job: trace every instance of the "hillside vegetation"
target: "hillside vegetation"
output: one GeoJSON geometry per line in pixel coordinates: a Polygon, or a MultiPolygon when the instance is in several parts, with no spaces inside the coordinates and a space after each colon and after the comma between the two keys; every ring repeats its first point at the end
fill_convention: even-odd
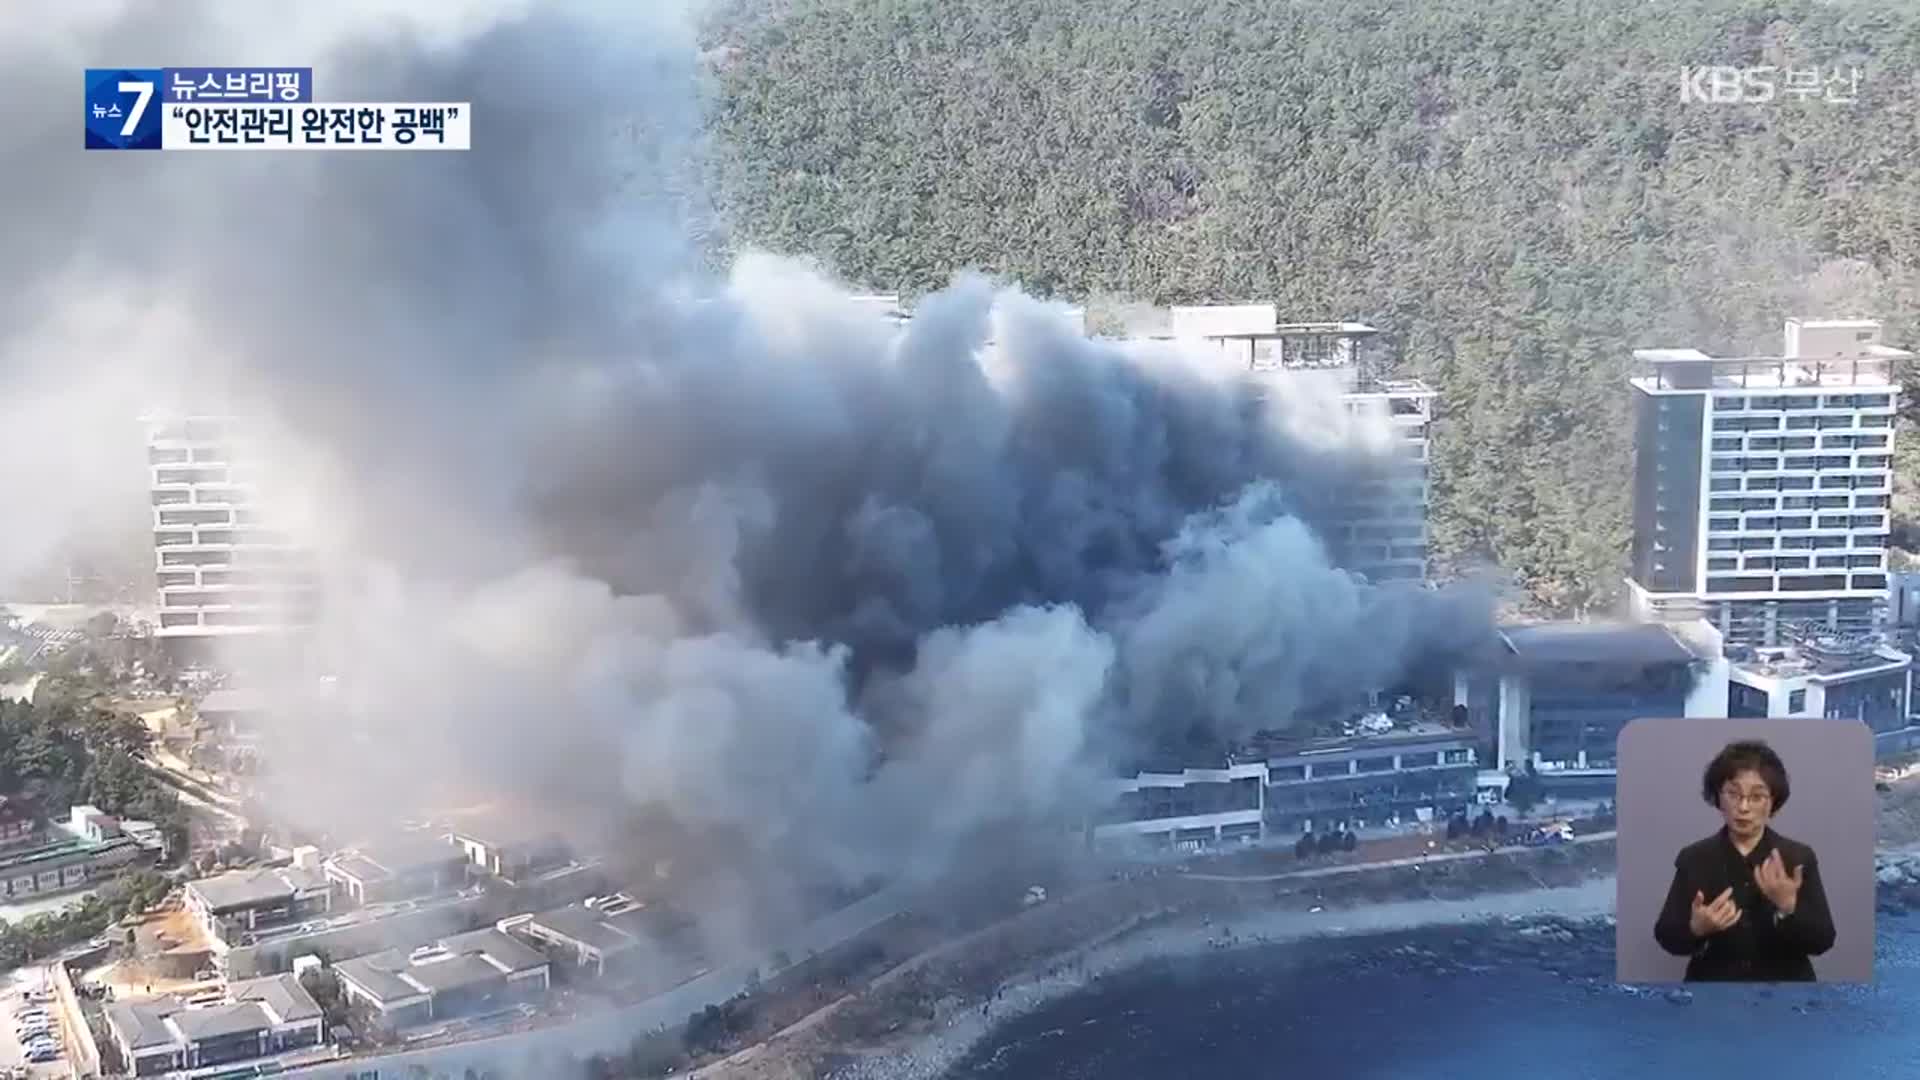
{"type": "Polygon", "coordinates": [[[1598,609],[1617,600],[1626,553],[1629,452],[1622,381],[1632,347],[1689,344],[1715,351],[1776,351],[1784,315],[1877,313],[1897,344],[1920,341],[1920,5],[1894,3],[1575,0],[1159,0],[743,0],[714,21],[713,181],[729,242],[813,256],[860,286],[910,294],[939,287],[967,267],[1000,273],[1040,293],[1085,301],[1274,302],[1288,318],[1360,318],[1384,329],[1403,369],[1434,381],[1445,397],[1435,450],[1434,544],[1441,573],[1491,561],[1514,572],[1543,611],[1598,609]],[[1856,104],[1781,97],[1763,106],[1682,102],[1679,69],[1701,63],[1861,69],[1856,104]]]}

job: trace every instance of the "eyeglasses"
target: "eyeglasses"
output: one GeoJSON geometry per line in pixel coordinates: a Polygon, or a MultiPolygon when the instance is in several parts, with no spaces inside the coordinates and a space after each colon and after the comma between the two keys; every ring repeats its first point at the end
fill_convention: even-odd
{"type": "Polygon", "coordinates": [[[1736,805],[1745,805],[1764,806],[1771,803],[1771,793],[1765,790],[1746,792],[1742,792],[1735,789],[1722,789],[1721,796],[1722,801],[1736,805]]]}

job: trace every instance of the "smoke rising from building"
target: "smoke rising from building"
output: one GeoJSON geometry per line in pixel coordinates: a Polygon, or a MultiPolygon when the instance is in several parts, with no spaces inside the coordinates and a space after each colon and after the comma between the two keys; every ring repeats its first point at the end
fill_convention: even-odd
{"type": "MultiPolygon", "coordinates": [[[[1275,400],[1168,347],[1084,340],[1052,306],[978,276],[922,300],[903,334],[856,306],[827,275],[787,259],[747,254],[708,278],[698,245],[710,222],[695,176],[701,74],[688,18],[567,4],[567,14],[472,3],[432,6],[403,24],[341,10],[308,37],[276,36],[239,5],[126,9],[14,35],[4,59],[42,112],[11,118],[4,169],[25,181],[2,213],[17,244],[0,276],[0,376],[218,393],[281,430],[283,512],[319,550],[333,600],[299,666],[271,671],[290,712],[273,752],[278,803],[320,826],[397,816],[466,792],[501,790],[540,805],[656,807],[684,828],[727,830],[765,865],[818,880],[938,866],[970,832],[1000,821],[1070,821],[1105,767],[1168,740],[1228,742],[1388,682],[1431,651],[1470,644],[1487,619],[1477,594],[1371,588],[1331,565],[1316,532],[1327,497],[1352,478],[1364,442],[1310,386],[1275,400]],[[76,68],[109,60],[159,64],[285,60],[315,66],[320,98],[473,101],[475,150],[462,154],[81,155],[68,118],[76,68]],[[101,331],[60,332],[92,294],[122,297],[110,354],[95,350],[101,331]],[[316,704],[300,691],[320,672],[338,675],[339,696],[316,704]],[[189,330],[143,338],[154,321],[189,330]]],[[[76,456],[65,495],[106,497],[116,478],[76,456]]],[[[126,396],[73,395],[76,423],[126,416],[126,396]]]]}

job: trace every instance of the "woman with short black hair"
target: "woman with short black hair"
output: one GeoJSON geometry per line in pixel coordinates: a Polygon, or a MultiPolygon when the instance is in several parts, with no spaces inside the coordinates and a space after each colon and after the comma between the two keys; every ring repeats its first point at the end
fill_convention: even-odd
{"type": "Polygon", "coordinates": [[[1675,861],[1675,874],[1654,931],[1657,942],[1671,954],[1690,957],[1685,976],[1688,981],[1814,981],[1811,957],[1826,953],[1834,944],[1835,932],[1813,849],[1774,831],[1768,823],[1790,798],[1790,782],[1783,761],[1764,741],[1731,742],[1712,759],[1702,776],[1702,796],[1721,813],[1726,825],[1715,834],[1682,849],[1675,861]]]}

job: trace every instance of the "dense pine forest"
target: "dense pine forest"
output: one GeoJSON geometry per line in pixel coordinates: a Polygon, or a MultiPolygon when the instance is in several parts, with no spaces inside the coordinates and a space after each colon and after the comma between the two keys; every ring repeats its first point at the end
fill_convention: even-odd
{"type": "MultiPolygon", "coordinates": [[[[725,243],[813,256],[860,287],[915,295],[970,267],[1001,274],[1038,293],[1087,302],[1274,302],[1288,318],[1358,318],[1382,328],[1402,370],[1433,380],[1444,396],[1434,460],[1433,542],[1441,574],[1492,561],[1514,573],[1542,612],[1601,611],[1618,600],[1626,552],[1628,448],[1623,380],[1633,347],[1669,345],[1775,353],[1786,314],[1878,314],[1895,344],[1920,343],[1920,3],[1746,0],[863,0],[738,0],[710,25],[714,75],[709,164],[725,243]],[[1841,101],[1780,95],[1764,105],[1682,101],[1681,68],[1710,64],[1822,70],[1841,101]]],[[[1920,458],[1910,434],[1901,458],[1910,479],[1920,458]]]]}

